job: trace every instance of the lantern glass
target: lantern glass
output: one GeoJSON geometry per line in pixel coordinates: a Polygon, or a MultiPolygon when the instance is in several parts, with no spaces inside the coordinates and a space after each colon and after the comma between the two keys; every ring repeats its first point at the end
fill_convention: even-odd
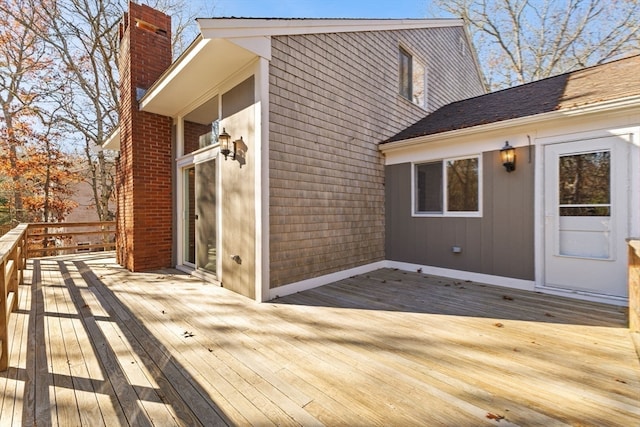
{"type": "Polygon", "coordinates": [[[235,156],[240,158],[244,158],[247,148],[246,144],[244,142],[242,137],[240,137],[240,139],[233,142],[234,148],[235,156]]]}
{"type": "Polygon", "coordinates": [[[515,170],[515,148],[509,145],[508,140],[500,151],[501,159],[504,166],[508,172],[515,170]]]}
{"type": "Polygon", "coordinates": [[[222,133],[218,136],[218,140],[220,145],[220,152],[224,155],[226,159],[230,152],[230,147],[229,147],[231,139],[231,136],[227,133],[225,128],[224,127],[222,133]]]}

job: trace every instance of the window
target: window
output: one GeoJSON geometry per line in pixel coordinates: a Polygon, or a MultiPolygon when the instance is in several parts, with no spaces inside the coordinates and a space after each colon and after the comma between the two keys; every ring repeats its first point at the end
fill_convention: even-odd
{"type": "Polygon", "coordinates": [[[400,95],[407,99],[424,108],[426,107],[426,67],[405,50],[401,48],[399,50],[399,91],[400,95]]]}
{"type": "Polygon", "coordinates": [[[441,161],[419,164],[415,165],[414,174],[415,184],[415,214],[446,215],[461,215],[470,214],[474,216],[480,213],[481,176],[479,155],[467,158],[449,159],[441,161]]]}
{"type": "Polygon", "coordinates": [[[219,128],[219,97],[215,95],[207,101],[184,116],[183,129],[183,154],[188,154],[210,146],[214,145],[218,142],[219,128]]]}
{"type": "Polygon", "coordinates": [[[610,151],[602,151],[589,153],[561,156],[559,160],[559,200],[560,216],[610,216],[611,210],[610,181],[611,155],[610,151]]]}

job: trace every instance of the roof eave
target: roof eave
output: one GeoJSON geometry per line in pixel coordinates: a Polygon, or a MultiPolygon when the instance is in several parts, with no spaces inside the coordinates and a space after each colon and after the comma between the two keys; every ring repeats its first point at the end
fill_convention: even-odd
{"type": "Polygon", "coordinates": [[[103,149],[118,151],[120,150],[120,128],[119,126],[115,128],[102,145],[103,149]]]}
{"type": "Polygon", "coordinates": [[[139,100],[140,110],[151,99],[159,93],[169,80],[180,72],[186,62],[187,63],[203,48],[206,43],[203,39],[201,35],[198,35],[182,54],[167,68],[145,93],[139,100]]]}
{"type": "Polygon", "coordinates": [[[255,18],[197,18],[201,33],[204,38],[219,38],[242,37],[269,36],[331,33],[365,31],[398,30],[402,29],[456,27],[462,27],[464,22],[460,19],[277,19],[255,18]]]}
{"type": "Polygon", "coordinates": [[[382,153],[386,153],[418,145],[461,137],[482,132],[488,132],[511,127],[527,125],[533,123],[547,121],[569,116],[573,117],[588,114],[600,113],[605,111],[610,112],[616,111],[627,108],[640,107],[640,95],[633,96],[592,104],[572,107],[545,113],[511,119],[443,132],[427,135],[381,144],[379,144],[379,149],[382,153]]]}

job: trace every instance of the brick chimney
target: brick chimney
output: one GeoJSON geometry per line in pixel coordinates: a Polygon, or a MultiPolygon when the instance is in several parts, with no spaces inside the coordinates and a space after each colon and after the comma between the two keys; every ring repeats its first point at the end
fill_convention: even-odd
{"type": "Polygon", "coordinates": [[[138,110],[138,99],[159,77],[171,64],[171,18],[166,15],[147,6],[129,2],[129,13],[125,13],[120,28],[119,72],[120,76],[120,155],[116,165],[117,223],[117,261],[131,271],[140,271],[170,267],[172,260],[172,175],[171,118],[138,110]]]}

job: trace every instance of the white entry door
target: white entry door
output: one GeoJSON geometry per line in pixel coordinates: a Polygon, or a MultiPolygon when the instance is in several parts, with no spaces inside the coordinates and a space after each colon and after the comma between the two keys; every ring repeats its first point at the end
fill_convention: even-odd
{"type": "Polygon", "coordinates": [[[612,296],[627,297],[627,271],[626,250],[628,199],[627,179],[628,173],[628,147],[623,138],[611,137],[547,145],[544,150],[545,263],[545,286],[612,296]]]}

